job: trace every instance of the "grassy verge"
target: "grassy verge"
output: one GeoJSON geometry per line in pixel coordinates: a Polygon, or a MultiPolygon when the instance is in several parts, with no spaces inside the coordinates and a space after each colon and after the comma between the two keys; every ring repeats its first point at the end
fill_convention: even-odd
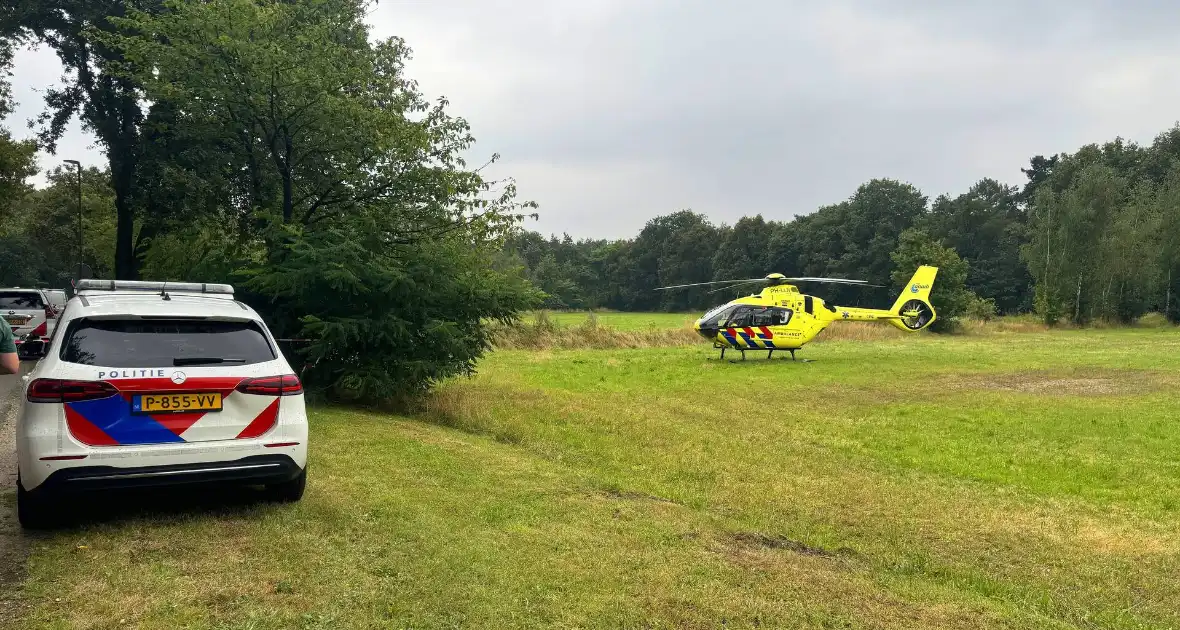
{"type": "Polygon", "coordinates": [[[36,538],[24,588],[29,628],[524,628],[528,627],[1079,628],[1166,628],[1180,626],[1180,467],[1179,334],[1163,329],[1078,331],[841,341],[808,346],[802,355],[817,360],[722,362],[701,345],[652,349],[501,351],[486,359],[477,378],[447,383],[415,420],[327,408],[313,411],[313,459],[308,496],[294,507],[243,503],[203,509],[153,509],[36,538]]]}

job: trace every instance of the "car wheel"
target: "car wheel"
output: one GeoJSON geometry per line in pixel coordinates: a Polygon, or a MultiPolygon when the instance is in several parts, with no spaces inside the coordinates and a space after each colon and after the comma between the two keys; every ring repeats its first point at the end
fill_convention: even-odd
{"type": "Polygon", "coordinates": [[[267,485],[266,488],[267,495],[273,500],[284,502],[295,502],[301,499],[305,490],[308,469],[304,468],[297,477],[289,481],[276,484],[267,485]]]}
{"type": "Polygon", "coordinates": [[[24,490],[18,476],[17,485],[17,510],[18,520],[22,528],[29,529],[45,529],[53,527],[59,523],[59,515],[55,505],[34,493],[24,490]]]}

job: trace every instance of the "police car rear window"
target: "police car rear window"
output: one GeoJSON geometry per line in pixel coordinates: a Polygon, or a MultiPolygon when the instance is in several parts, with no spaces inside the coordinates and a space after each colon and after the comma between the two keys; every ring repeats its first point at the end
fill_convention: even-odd
{"type": "Polygon", "coordinates": [[[0,292],[0,310],[26,310],[43,309],[44,305],[39,294],[30,292],[17,292],[9,291],[7,292],[0,292]]]}
{"type": "Polygon", "coordinates": [[[61,360],[72,363],[110,367],[227,366],[252,364],[273,360],[277,357],[260,327],[254,322],[171,319],[167,320],[143,320],[82,319],[72,322],[60,352],[61,360]]]}

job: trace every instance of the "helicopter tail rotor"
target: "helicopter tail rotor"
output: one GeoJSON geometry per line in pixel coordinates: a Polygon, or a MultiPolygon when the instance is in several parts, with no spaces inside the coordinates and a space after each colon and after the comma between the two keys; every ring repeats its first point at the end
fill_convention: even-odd
{"type": "Polygon", "coordinates": [[[934,322],[937,315],[930,301],[930,294],[938,269],[930,266],[921,266],[907,284],[891,309],[891,313],[899,318],[890,320],[892,324],[903,330],[914,332],[924,329],[934,322]]]}

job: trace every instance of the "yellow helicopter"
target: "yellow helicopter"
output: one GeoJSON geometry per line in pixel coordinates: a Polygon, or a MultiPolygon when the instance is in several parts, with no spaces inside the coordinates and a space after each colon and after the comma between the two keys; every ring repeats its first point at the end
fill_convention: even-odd
{"type": "Polygon", "coordinates": [[[886,322],[904,331],[915,332],[924,329],[935,321],[936,313],[928,298],[938,270],[931,266],[920,266],[890,310],[830,306],[820,298],[803,294],[791,282],[805,282],[873,286],[866,281],[835,278],[801,277],[789,278],[779,273],[771,273],[763,278],[706,282],[660,287],[657,291],[709,285],[726,285],[711,292],[729,289],[745,284],[764,282],[767,286],[759,293],[733,300],[706,313],[693,325],[696,332],[720,349],[723,360],[727,349],[740,350],[744,359],[746,350],[766,350],[770,359],[775,350],[787,350],[795,360],[795,351],[812,340],[831,323],[841,321],[869,321],[886,322]]]}

